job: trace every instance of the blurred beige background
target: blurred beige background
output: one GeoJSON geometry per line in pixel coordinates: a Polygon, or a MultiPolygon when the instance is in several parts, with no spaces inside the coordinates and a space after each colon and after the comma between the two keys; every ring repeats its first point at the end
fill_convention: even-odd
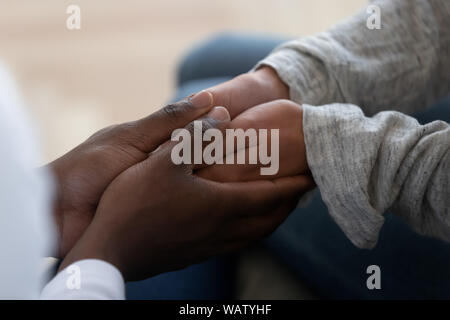
{"type": "Polygon", "coordinates": [[[365,6],[366,0],[203,0],[177,1],[159,0],[72,0],[0,0],[0,59],[6,63],[14,74],[34,119],[40,125],[46,160],[51,160],[69,150],[99,129],[107,125],[141,117],[161,107],[173,91],[174,75],[176,63],[185,50],[205,37],[222,30],[255,31],[300,36],[322,31],[365,6]],[[81,8],[81,30],[71,31],[66,28],[66,9],[69,4],[78,4],[81,8]]]}

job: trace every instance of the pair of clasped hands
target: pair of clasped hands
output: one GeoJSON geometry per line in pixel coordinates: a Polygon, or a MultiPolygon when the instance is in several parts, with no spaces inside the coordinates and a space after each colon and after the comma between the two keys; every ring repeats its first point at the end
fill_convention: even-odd
{"type": "Polygon", "coordinates": [[[315,186],[309,173],[302,127],[302,107],[288,100],[288,89],[272,68],[264,67],[255,72],[239,76],[229,81],[191,96],[182,101],[167,106],[143,119],[105,128],[65,155],[48,165],[55,174],[58,182],[58,195],[54,214],[59,233],[59,257],[63,259],[60,270],[77,261],[84,259],[100,259],[115,265],[127,280],[140,280],[163,272],[175,270],[211,257],[239,249],[275,230],[295,207],[300,196],[315,186]],[[260,176],[260,165],[220,164],[205,166],[181,164],[176,166],[171,160],[171,150],[175,143],[170,138],[175,129],[186,127],[192,131],[192,121],[201,119],[205,128],[279,129],[280,161],[278,174],[273,176],[260,176]]]}

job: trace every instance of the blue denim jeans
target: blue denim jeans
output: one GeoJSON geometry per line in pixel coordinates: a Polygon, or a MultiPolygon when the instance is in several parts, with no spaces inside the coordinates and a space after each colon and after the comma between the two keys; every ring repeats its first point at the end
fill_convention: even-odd
{"type": "MultiPolygon", "coordinates": [[[[321,297],[331,299],[450,299],[450,245],[439,240],[421,236],[415,233],[393,214],[386,214],[386,221],[381,233],[378,245],[372,251],[355,248],[330,217],[318,191],[316,191],[312,201],[306,208],[296,209],[274,234],[262,242],[303,281],[321,297]],[[378,265],[381,270],[381,290],[368,290],[366,284],[367,277],[366,270],[369,265],[378,265]]],[[[256,35],[221,34],[206,41],[194,49],[183,59],[178,68],[176,100],[193,93],[230,79],[249,70],[275,47],[286,39],[256,35]]],[[[232,297],[233,291],[233,262],[231,258],[218,258],[186,269],[157,276],[141,282],[127,284],[127,297],[133,299],[216,299],[232,297]]],[[[437,119],[450,122],[450,97],[426,111],[414,116],[423,124],[437,119]]]]}

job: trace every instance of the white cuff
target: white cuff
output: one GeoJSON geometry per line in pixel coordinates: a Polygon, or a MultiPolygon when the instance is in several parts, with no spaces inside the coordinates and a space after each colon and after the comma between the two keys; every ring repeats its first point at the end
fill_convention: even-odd
{"type": "Polygon", "coordinates": [[[70,265],[56,275],[44,288],[41,294],[41,299],[46,300],[125,300],[125,291],[124,280],[119,270],[111,264],[101,260],[91,259],[87,259],[76,262],[70,265]]]}

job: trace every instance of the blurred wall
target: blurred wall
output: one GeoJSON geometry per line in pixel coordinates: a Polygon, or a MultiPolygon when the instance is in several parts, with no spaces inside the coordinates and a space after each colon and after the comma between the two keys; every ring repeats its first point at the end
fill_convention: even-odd
{"type": "Polygon", "coordinates": [[[174,72],[177,60],[186,49],[205,37],[222,30],[253,31],[300,36],[322,31],[365,6],[366,0],[183,0],[72,0],[0,0],[0,60],[6,62],[16,77],[33,117],[40,127],[45,150],[45,160],[51,160],[69,150],[99,129],[107,125],[141,117],[161,107],[170,96],[173,89],[174,72]],[[66,27],[66,9],[69,4],[78,4],[81,8],[81,30],[69,31],[66,27]]]}

